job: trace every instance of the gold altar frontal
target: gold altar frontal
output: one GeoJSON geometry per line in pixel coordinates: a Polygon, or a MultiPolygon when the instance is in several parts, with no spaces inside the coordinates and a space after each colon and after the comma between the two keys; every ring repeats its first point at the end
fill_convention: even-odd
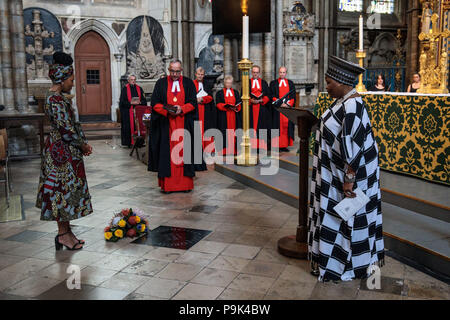
{"type": "MultiPolygon", "coordinates": [[[[450,95],[432,95],[385,93],[361,93],[362,98],[369,113],[373,130],[375,135],[379,151],[379,158],[380,168],[390,171],[409,175],[426,180],[443,184],[450,185],[450,95]]],[[[314,109],[314,114],[319,117],[334,101],[325,93],[320,93],[314,109]]]]}

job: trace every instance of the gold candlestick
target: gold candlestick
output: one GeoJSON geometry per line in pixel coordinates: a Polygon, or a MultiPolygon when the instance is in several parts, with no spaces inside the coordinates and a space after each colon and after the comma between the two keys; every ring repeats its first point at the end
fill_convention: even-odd
{"type": "Polygon", "coordinates": [[[249,59],[245,58],[238,63],[238,67],[241,71],[242,77],[242,98],[243,130],[243,140],[241,144],[241,151],[240,155],[236,157],[237,164],[243,166],[253,166],[257,164],[257,157],[251,155],[251,148],[249,132],[250,127],[249,110],[249,102],[250,98],[249,89],[249,76],[250,70],[253,64],[249,59]]]}
{"type": "MultiPolygon", "coordinates": [[[[364,68],[364,59],[366,56],[366,54],[364,50],[357,50],[356,53],[356,58],[358,58],[360,67],[364,68]]],[[[363,74],[362,72],[359,76],[359,81],[356,87],[357,92],[366,92],[367,90],[363,82],[363,74]]]]}

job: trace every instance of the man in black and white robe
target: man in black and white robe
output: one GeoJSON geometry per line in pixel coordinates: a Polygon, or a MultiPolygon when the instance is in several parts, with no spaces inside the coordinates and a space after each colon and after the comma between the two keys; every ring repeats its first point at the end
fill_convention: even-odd
{"type": "Polygon", "coordinates": [[[382,267],[384,260],[384,247],[382,231],[381,197],[379,181],[380,173],[378,162],[378,150],[368,113],[361,98],[351,86],[359,71],[356,66],[336,57],[330,57],[330,66],[326,75],[327,87],[330,96],[338,98],[324,113],[321,117],[315,140],[308,226],[309,230],[308,245],[313,274],[318,275],[320,281],[335,280],[347,281],[356,278],[363,278],[370,274],[375,263],[382,267]],[[333,208],[345,197],[354,197],[353,189],[359,188],[370,198],[370,202],[347,221],[343,220],[333,208]],[[354,175],[351,181],[346,177],[354,175]]]}

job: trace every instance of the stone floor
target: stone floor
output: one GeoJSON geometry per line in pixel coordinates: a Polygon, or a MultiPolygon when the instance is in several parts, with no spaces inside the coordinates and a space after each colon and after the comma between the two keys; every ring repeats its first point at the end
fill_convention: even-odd
{"type": "Polygon", "coordinates": [[[195,181],[195,190],[190,194],[178,193],[166,195],[160,193],[155,173],[147,172],[145,165],[128,155],[129,150],[120,148],[117,138],[92,141],[95,154],[85,159],[89,186],[93,200],[94,214],[73,222],[75,232],[87,242],[83,250],[73,252],[65,250],[56,252],[53,240],[56,233],[56,223],[39,221],[39,209],[34,208],[39,172],[39,160],[14,162],[12,166],[14,193],[23,196],[25,221],[0,223],[0,299],[257,299],[378,299],[408,300],[413,299],[450,299],[449,285],[388,257],[381,271],[381,289],[368,290],[365,280],[342,283],[320,283],[310,274],[307,262],[281,256],[276,249],[277,239],[295,233],[298,218],[297,210],[213,171],[199,173],[195,181]],[[131,243],[132,239],[123,239],[116,243],[106,243],[103,237],[103,229],[109,222],[114,212],[125,207],[139,207],[149,216],[150,228],[169,226],[212,231],[187,250],[131,243]],[[81,268],[81,289],[68,290],[66,280],[71,274],[66,269],[72,264],[81,268]]]}

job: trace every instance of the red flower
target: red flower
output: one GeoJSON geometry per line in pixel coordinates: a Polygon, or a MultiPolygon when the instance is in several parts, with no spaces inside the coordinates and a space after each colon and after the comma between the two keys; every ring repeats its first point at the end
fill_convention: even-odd
{"type": "Polygon", "coordinates": [[[104,232],[110,232],[111,228],[112,227],[108,226],[104,229],[104,232]]]}
{"type": "Polygon", "coordinates": [[[129,214],[129,210],[127,209],[123,209],[121,212],[123,216],[128,216],[129,214]]]}
{"type": "Polygon", "coordinates": [[[136,230],[133,228],[132,228],[128,230],[126,234],[127,237],[131,237],[132,238],[136,236],[137,234],[136,230]]]}
{"type": "Polygon", "coordinates": [[[136,216],[131,216],[130,218],[129,216],[128,223],[133,226],[136,225],[136,216]]]}

